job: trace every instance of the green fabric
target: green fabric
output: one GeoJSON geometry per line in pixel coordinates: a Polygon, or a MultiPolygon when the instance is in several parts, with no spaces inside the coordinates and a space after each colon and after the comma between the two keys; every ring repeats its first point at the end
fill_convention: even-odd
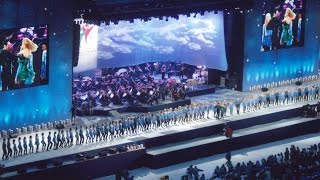
{"type": "Polygon", "coordinates": [[[289,45],[291,44],[293,39],[293,35],[290,29],[290,24],[283,24],[282,27],[283,28],[282,41],[284,44],[289,45]]]}
{"type": "Polygon", "coordinates": [[[20,65],[20,70],[18,75],[18,79],[24,81],[28,78],[30,78],[30,76],[34,76],[35,74],[35,72],[33,71],[29,71],[28,68],[28,64],[30,60],[30,59],[24,57],[20,59],[19,58],[18,62],[20,65]]]}

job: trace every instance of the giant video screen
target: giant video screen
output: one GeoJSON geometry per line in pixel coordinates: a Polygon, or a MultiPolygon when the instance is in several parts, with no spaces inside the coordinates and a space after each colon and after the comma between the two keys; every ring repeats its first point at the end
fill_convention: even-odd
{"type": "Polygon", "coordinates": [[[264,0],[262,4],[263,7],[261,28],[262,35],[261,36],[261,51],[265,52],[268,51],[285,48],[292,47],[300,47],[304,45],[305,11],[305,0],[264,0]]]}
{"type": "Polygon", "coordinates": [[[80,44],[78,65],[74,69],[75,74],[91,75],[98,69],[114,67],[124,67],[141,64],[149,62],[179,62],[195,66],[204,65],[208,68],[227,71],[227,63],[225,49],[224,29],[223,12],[213,13],[215,12],[204,12],[203,14],[197,13],[192,13],[189,15],[180,15],[176,17],[151,18],[147,20],[139,19],[132,21],[120,21],[116,23],[102,24],[100,26],[87,24],[82,24],[80,32],[80,44]]]}
{"type": "Polygon", "coordinates": [[[39,25],[35,26],[31,26],[0,30],[0,41],[1,45],[0,50],[0,90],[5,91],[44,85],[48,84],[49,66],[49,56],[48,47],[49,43],[48,32],[48,25],[39,25]]]}

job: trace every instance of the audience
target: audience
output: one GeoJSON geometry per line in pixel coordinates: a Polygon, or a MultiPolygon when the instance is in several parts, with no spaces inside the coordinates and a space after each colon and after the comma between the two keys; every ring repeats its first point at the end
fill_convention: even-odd
{"type": "MultiPolygon", "coordinates": [[[[209,179],[210,180],[230,179],[234,180],[247,179],[263,179],[261,180],[282,179],[320,179],[320,142],[318,145],[314,144],[308,148],[304,148],[300,150],[300,148],[293,145],[289,148],[286,148],[284,153],[273,154],[254,163],[250,161],[246,163],[237,163],[234,167],[228,157],[228,162],[220,166],[216,166],[212,175],[209,179]]],[[[193,168],[192,164],[187,170],[187,175],[181,177],[182,180],[195,180],[199,179],[199,175],[198,172],[201,171],[195,165],[193,168]]],[[[205,178],[204,173],[200,178],[201,180],[205,178]]],[[[227,155],[228,156],[230,152],[228,152],[227,155]]]]}

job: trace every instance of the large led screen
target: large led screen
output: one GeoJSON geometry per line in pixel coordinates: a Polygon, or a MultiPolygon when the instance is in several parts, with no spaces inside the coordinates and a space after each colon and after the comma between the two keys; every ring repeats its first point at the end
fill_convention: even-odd
{"type": "Polygon", "coordinates": [[[151,18],[147,20],[136,19],[132,22],[126,21],[120,21],[116,23],[104,24],[100,26],[85,24],[81,24],[80,37],[80,44],[78,65],[74,69],[74,74],[91,74],[98,69],[113,67],[122,67],[140,64],[148,62],[180,62],[196,66],[200,65],[204,65],[209,68],[227,71],[227,65],[225,49],[223,13],[206,12],[202,14],[198,13],[192,13],[189,15],[180,15],[175,18],[170,17],[156,18],[151,18]]]}
{"type": "Polygon", "coordinates": [[[261,29],[262,33],[261,40],[261,51],[268,51],[273,50],[290,47],[300,46],[304,46],[304,40],[305,8],[305,0],[264,0],[262,4],[263,8],[261,29]]]}
{"type": "Polygon", "coordinates": [[[0,41],[1,45],[0,50],[0,70],[1,74],[0,79],[0,91],[6,91],[16,89],[25,88],[43,85],[48,84],[48,42],[48,25],[40,25],[38,26],[32,26],[17,28],[12,29],[0,30],[0,41]]]}

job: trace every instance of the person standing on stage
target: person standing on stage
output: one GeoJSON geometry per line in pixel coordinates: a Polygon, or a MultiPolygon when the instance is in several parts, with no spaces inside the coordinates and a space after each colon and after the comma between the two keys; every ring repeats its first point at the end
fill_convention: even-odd
{"type": "Polygon", "coordinates": [[[57,145],[56,149],[60,148],[63,144],[62,140],[61,139],[61,132],[62,131],[58,130],[57,137],[57,145]]]}
{"type": "Polygon", "coordinates": [[[307,101],[309,100],[309,90],[307,85],[304,90],[304,100],[307,101]]]}
{"type": "Polygon", "coordinates": [[[51,134],[51,132],[49,132],[47,138],[48,147],[47,145],[47,151],[51,150],[53,145],[51,134]]]}
{"type": "Polygon", "coordinates": [[[259,93],[258,100],[258,109],[260,110],[262,105],[263,99],[262,95],[260,94],[259,93]]]}
{"type": "Polygon", "coordinates": [[[315,98],[313,99],[319,99],[319,85],[316,85],[315,90],[315,98]]]}
{"type": "Polygon", "coordinates": [[[85,129],[86,135],[86,144],[90,143],[90,135],[88,127],[86,125],[85,129]]]}
{"type": "Polygon", "coordinates": [[[279,106],[277,105],[279,105],[279,100],[280,96],[279,91],[277,91],[274,93],[275,97],[275,105],[279,106]]]}
{"type": "Polygon", "coordinates": [[[60,147],[62,148],[66,146],[66,145],[65,142],[66,144],[66,139],[65,135],[64,130],[61,130],[61,143],[60,147]]]}
{"type": "Polygon", "coordinates": [[[84,142],[84,135],[82,126],[80,126],[79,133],[80,140],[79,144],[83,144],[84,142]]]}
{"type": "Polygon", "coordinates": [[[22,154],[22,148],[23,150],[22,146],[21,137],[19,137],[18,140],[18,156],[21,156],[22,154]]]}
{"type": "Polygon", "coordinates": [[[53,137],[53,142],[54,146],[53,144],[55,150],[56,149],[58,148],[57,132],[55,130],[53,137]]]}
{"type": "Polygon", "coordinates": [[[34,149],[32,138],[32,136],[29,136],[29,153],[33,153],[34,149]]]}
{"type": "Polygon", "coordinates": [[[220,103],[218,102],[216,106],[217,114],[216,119],[220,119],[221,109],[220,103]]]}
{"type": "Polygon", "coordinates": [[[70,141],[69,146],[73,146],[74,137],[71,127],[69,130],[69,137],[70,141]]]}
{"type": "Polygon", "coordinates": [[[230,112],[230,116],[233,116],[234,105],[234,101],[230,100],[228,104],[229,110],[230,112]]]}
{"type": "Polygon", "coordinates": [[[285,99],[284,97],[284,102],[287,104],[289,104],[289,92],[286,88],[284,95],[285,99]]]}
{"type": "Polygon", "coordinates": [[[23,141],[24,155],[28,154],[27,153],[27,146],[28,148],[27,143],[27,138],[25,137],[24,136],[23,141]]]}
{"type": "Polygon", "coordinates": [[[66,129],[66,137],[65,135],[66,140],[65,147],[70,146],[70,138],[69,131],[70,130],[66,129]]]}
{"type": "Polygon", "coordinates": [[[8,155],[7,150],[6,141],[7,140],[3,139],[2,148],[3,155],[2,156],[2,160],[3,160],[7,159],[8,155]]]}
{"type": "Polygon", "coordinates": [[[7,154],[8,152],[7,157],[12,157],[12,148],[11,147],[10,138],[8,138],[7,141],[7,154]]]}
{"type": "Polygon", "coordinates": [[[76,126],[75,131],[76,145],[79,145],[80,144],[79,139],[80,139],[79,136],[79,132],[77,127],[76,126]]]}
{"type": "Polygon", "coordinates": [[[241,101],[238,97],[235,103],[236,109],[238,116],[240,113],[240,109],[241,101]]]}
{"type": "Polygon", "coordinates": [[[270,93],[267,93],[266,96],[266,106],[269,107],[271,102],[271,98],[270,93]]]}
{"type": "Polygon", "coordinates": [[[36,153],[38,153],[39,152],[39,148],[40,142],[38,134],[36,134],[35,137],[36,153]]]}
{"type": "Polygon", "coordinates": [[[298,90],[298,101],[302,101],[303,97],[302,99],[302,89],[300,88],[296,89],[298,90]]]}
{"type": "Polygon", "coordinates": [[[44,133],[41,134],[42,137],[41,141],[42,147],[42,151],[45,151],[46,147],[45,136],[44,138],[44,133]]]}
{"type": "Polygon", "coordinates": [[[18,153],[17,144],[16,146],[15,139],[13,139],[13,150],[14,154],[13,157],[17,157],[18,153]]]}

